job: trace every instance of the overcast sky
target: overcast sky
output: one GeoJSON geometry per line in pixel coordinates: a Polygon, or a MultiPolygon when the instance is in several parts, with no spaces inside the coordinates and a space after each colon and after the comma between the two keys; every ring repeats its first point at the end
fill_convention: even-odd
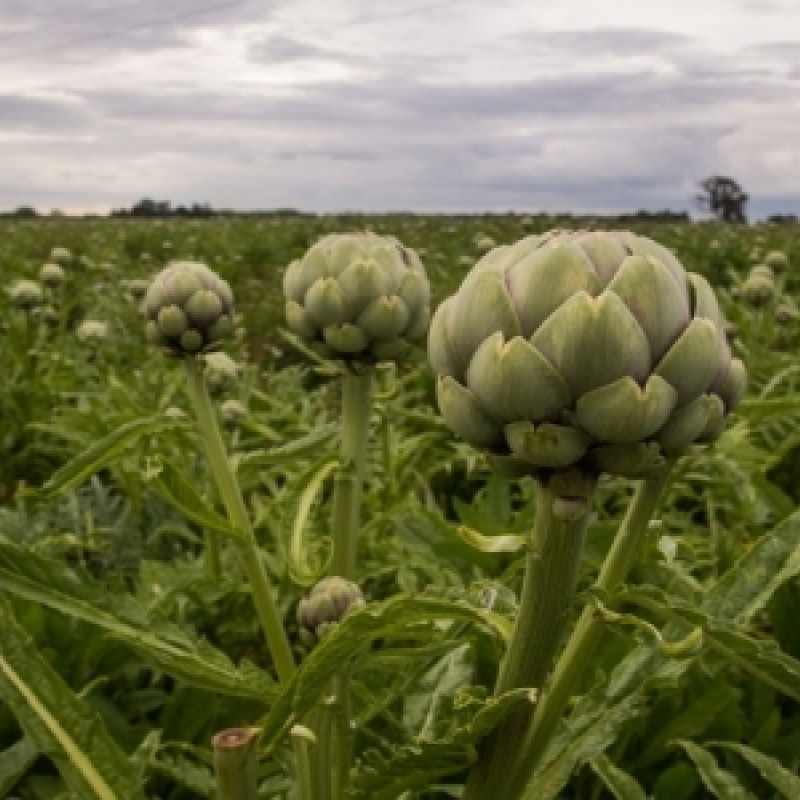
{"type": "Polygon", "coordinates": [[[253,208],[297,207],[304,210],[537,211],[611,212],[666,208],[692,210],[698,181],[711,174],[731,175],[751,194],[750,216],[800,212],[800,0],[508,0],[395,0],[391,3],[362,0],[0,0],[0,209],[29,203],[43,209],[98,210],[131,205],[143,196],[179,203],[207,202],[216,207],[253,208]]]}

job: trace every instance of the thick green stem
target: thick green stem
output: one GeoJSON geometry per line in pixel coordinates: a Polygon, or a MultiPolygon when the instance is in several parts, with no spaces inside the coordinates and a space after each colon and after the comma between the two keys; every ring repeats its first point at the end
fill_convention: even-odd
{"type": "MultiPolygon", "coordinates": [[[[522,797],[526,785],[546,748],[570,700],[585,676],[597,647],[605,631],[605,625],[591,605],[586,605],[553,672],[549,687],[539,701],[518,752],[515,767],[503,798],[516,799],[522,797]]],[[[667,485],[671,464],[641,482],[601,569],[595,584],[596,589],[607,592],[616,589],[625,579],[639,551],[650,521],[667,485]]]]}
{"type": "Polygon", "coordinates": [[[217,794],[215,800],[257,800],[258,794],[258,765],[256,748],[258,729],[250,728],[235,728],[218,733],[213,740],[217,794]]]}
{"type": "MultiPolygon", "coordinates": [[[[355,580],[363,487],[366,474],[373,386],[373,371],[366,367],[363,372],[345,371],[342,380],[341,430],[341,451],[343,467],[335,479],[334,486],[331,523],[333,543],[333,556],[329,574],[351,580],[355,580]]],[[[317,709],[313,716],[318,745],[313,752],[316,782],[320,796],[343,800],[352,756],[352,735],[350,727],[349,681],[345,673],[333,677],[331,684],[332,702],[317,709]],[[327,782],[323,788],[321,781],[327,782]]]]}
{"type": "MultiPolygon", "coordinates": [[[[566,626],[574,597],[588,514],[589,501],[584,495],[565,515],[552,488],[537,483],[536,500],[536,516],[528,553],[517,622],[510,646],[501,666],[495,689],[496,696],[515,688],[530,687],[538,691],[544,683],[566,626]]],[[[530,711],[526,708],[513,714],[497,727],[481,746],[478,763],[471,773],[463,796],[464,800],[505,800],[506,796],[497,790],[518,760],[518,750],[514,745],[524,732],[530,718],[530,711]]]]}
{"type": "Polygon", "coordinates": [[[218,490],[231,522],[241,537],[239,541],[242,560],[248,579],[254,604],[280,681],[284,683],[291,678],[296,668],[290,645],[274,598],[272,589],[262,563],[254,533],[237,481],[229,463],[216,417],[200,367],[195,359],[185,359],[188,391],[218,490]]]}
{"type": "MultiPolygon", "coordinates": [[[[347,525],[334,532],[334,552],[331,573],[352,580],[355,576],[363,485],[366,474],[373,381],[372,369],[366,368],[362,373],[347,369],[342,378],[341,431],[341,450],[345,474],[353,477],[352,493],[349,499],[349,517],[347,525]]],[[[337,483],[335,490],[341,491],[342,484],[337,483]]],[[[340,501],[334,496],[334,506],[340,501]]]]}

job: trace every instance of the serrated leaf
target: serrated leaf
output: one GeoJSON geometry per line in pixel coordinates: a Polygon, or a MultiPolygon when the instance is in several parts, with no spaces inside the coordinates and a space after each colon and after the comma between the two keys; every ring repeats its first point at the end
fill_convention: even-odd
{"type": "Polygon", "coordinates": [[[32,492],[42,497],[47,498],[79,486],[88,478],[111,463],[125,451],[146,436],[162,434],[168,431],[186,427],[187,422],[158,415],[133,420],[120,426],[57,470],[40,490],[32,492]]]}
{"type": "MultiPolygon", "coordinates": [[[[693,659],[675,660],[662,655],[653,640],[645,640],[633,649],[612,671],[603,687],[584,696],[553,737],[544,756],[527,787],[526,800],[554,797],[564,786],[577,767],[606,749],[617,738],[619,725],[633,716],[632,710],[639,707],[648,689],[665,682],[676,682],[693,663],[693,659]],[[605,728],[607,735],[599,735],[583,721],[594,716],[599,723],[608,719],[614,724],[605,728]],[[536,794],[535,787],[546,784],[550,793],[536,794]]],[[[709,618],[716,614],[715,624],[722,626],[749,618],[768,602],[771,592],[800,570],[800,512],[796,512],[763,538],[716,584],[708,590],[700,605],[700,613],[709,618]],[[751,567],[761,583],[754,581],[748,571],[751,567]]],[[[664,639],[673,641],[683,638],[691,631],[692,625],[681,620],[666,624],[662,632],[664,639]]]]}
{"type": "Polygon", "coordinates": [[[603,752],[591,760],[591,766],[601,779],[609,791],[618,800],[647,800],[647,795],[639,783],[634,777],[617,766],[603,752]]]}
{"type": "Polygon", "coordinates": [[[745,622],[764,607],[772,595],[783,583],[800,574],[800,512],[795,512],[774,529],[763,536],[714,586],[705,597],[702,604],[704,610],[711,618],[733,622],[745,622]]]}
{"type": "Polygon", "coordinates": [[[732,773],[720,767],[712,755],[704,748],[692,742],[683,740],[675,743],[683,748],[695,765],[703,783],[713,796],[722,800],[757,800],[738,780],[732,773]]]}
{"type": "Polygon", "coordinates": [[[700,628],[703,632],[703,641],[716,653],[732,664],[794,699],[800,701],[800,661],[783,652],[775,640],[753,637],[733,624],[712,619],[701,610],[655,589],[649,587],[621,593],[625,602],[641,605],[671,619],[700,628]]]}
{"type": "Polygon", "coordinates": [[[195,488],[191,481],[178,469],[168,462],[161,462],[157,471],[148,482],[162,498],[180,512],[182,516],[206,529],[211,530],[242,542],[243,534],[234,528],[225,517],[215,511],[211,505],[195,488]]]}
{"type": "MultiPolygon", "coordinates": [[[[311,563],[310,556],[314,549],[305,540],[308,519],[314,501],[321,491],[326,478],[340,466],[337,459],[326,456],[315,463],[298,478],[294,488],[296,497],[290,505],[294,509],[292,527],[288,552],[288,565],[292,579],[303,586],[310,586],[323,576],[327,558],[319,559],[317,564],[311,563]]],[[[322,541],[323,549],[326,541],[322,541]]]]}
{"type": "Polygon", "coordinates": [[[370,604],[349,614],[328,633],[305,660],[292,678],[282,689],[262,725],[261,744],[268,749],[272,749],[296,722],[300,722],[326,692],[330,675],[344,671],[377,639],[408,633],[416,628],[423,630],[435,620],[455,620],[472,622],[503,638],[510,634],[510,623],[495,613],[463,603],[439,599],[398,595],[382,603],[370,604]]]}
{"type": "Polygon", "coordinates": [[[472,529],[462,525],[457,527],[456,532],[460,539],[471,547],[484,553],[516,553],[527,545],[527,539],[524,535],[504,534],[489,536],[483,535],[472,529]]]}
{"type": "Polygon", "coordinates": [[[225,655],[207,643],[194,638],[178,627],[153,618],[142,605],[129,595],[113,593],[86,574],[14,544],[0,537],[0,590],[81,620],[100,628],[137,652],[145,659],[175,677],[192,685],[227,694],[251,698],[266,705],[275,691],[275,685],[267,674],[251,665],[244,664],[237,670],[225,655]]]}
{"type": "Polygon", "coordinates": [[[786,768],[776,759],[747,745],[733,742],[709,742],[708,746],[724,748],[736,752],[757,769],[764,779],[789,800],[795,800],[800,797],[800,777],[786,768]]]}
{"type": "Polygon", "coordinates": [[[348,796],[353,800],[395,800],[405,792],[427,788],[437,780],[464,769],[475,762],[477,755],[476,745],[485,735],[515,710],[531,701],[529,689],[514,689],[500,697],[487,699],[467,725],[457,729],[445,739],[433,741],[417,740],[412,743],[393,748],[389,754],[385,755],[376,750],[369,751],[355,768],[348,796]]]}
{"type": "Polygon", "coordinates": [[[339,422],[331,422],[317,427],[307,435],[297,438],[286,444],[267,450],[258,450],[237,456],[235,462],[237,469],[256,468],[278,464],[294,460],[302,456],[317,453],[328,442],[333,440],[339,429],[339,422]]]}
{"type": "Polygon", "coordinates": [[[465,643],[450,651],[436,662],[419,680],[412,691],[406,693],[403,699],[403,723],[406,730],[414,731],[419,738],[436,738],[432,735],[436,730],[436,721],[446,698],[452,698],[458,689],[468,684],[474,670],[469,659],[470,644],[465,643]]]}
{"type": "Polygon", "coordinates": [[[25,733],[55,764],[66,783],[80,797],[101,800],[144,800],[143,786],[137,783],[135,771],[124,754],[109,737],[101,720],[69,687],[57,673],[39,655],[27,633],[18,625],[7,602],[0,600],[0,698],[11,709],[25,733]]]}

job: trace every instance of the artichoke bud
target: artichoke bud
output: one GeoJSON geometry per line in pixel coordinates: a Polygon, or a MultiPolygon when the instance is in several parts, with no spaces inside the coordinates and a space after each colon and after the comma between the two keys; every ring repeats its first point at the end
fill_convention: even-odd
{"type": "Polygon", "coordinates": [[[6,291],[12,304],[19,309],[25,311],[30,311],[38,306],[42,303],[44,298],[42,290],[38,283],[34,281],[23,279],[16,281],[7,288],[6,291]]]}
{"type": "Polygon", "coordinates": [[[661,467],[667,459],[719,434],[726,414],[736,407],[746,387],[746,372],[741,362],[732,358],[726,335],[726,322],[710,284],[701,276],[685,272],[677,258],[655,241],[626,232],[555,231],[541,236],[529,236],[512,245],[495,248],[478,261],[456,292],[433,313],[428,339],[429,358],[437,376],[437,400],[444,420],[458,436],[488,451],[494,463],[506,463],[515,471],[526,463],[530,473],[546,475],[573,467],[637,478],[661,467]]]}
{"type": "Polygon", "coordinates": [[[42,285],[48,288],[53,289],[58,288],[63,282],[65,275],[63,268],[59,264],[53,263],[45,263],[42,267],[39,273],[39,280],[42,285]]]}
{"type": "Polygon", "coordinates": [[[204,376],[207,385],[211,393],[216,395],[220,394],[235,384],[239,375],[239,365],[230,356],[222,352],[208,353],[204,358],[205,363],[204,376]]]}
{"type": "Polygon", "coordinates": [[[214,350],[222,339],[231,334],[233,327],[233,296],[228,284],[209,268],[202,263],[177,261],[169,264],[154,278],[145,295],[144,305],[147,318],[146,329],[148,340],[165,348],[173,355],[186,356],[214,350]]]}
{"type": "Polygon", "coordinates": [[[774,297],[775,293],[775,284],[773,278],[762,274],[751,274],[741,286],[741,297],[747,304],[755,308],[760,308],[770,303],[774,297]]]}
{"type": "Polygon", "coordinates": [[[219,408],[220,418],[225,426],[229,428],[234,428],[240,425],[248,417],[248,411],[240,402],[234,399],[229,399],[220,404],[219,408]]]}
{"type": "Polygon", "coordinates": [[[779,274],[785,273],[789,266],[789,260],[787,255],[782,251],[771,251],[765,256],[764,263],[776,273],[779,274]]]}
{"type": "Polygon", "coordinates": [[[400,358],[408,349],[408,345],[424,336],[429,319],[429,284],[419,258],[394,239],[370,233],[329,234],[312,246],[303,258],[291,263],[285,273],[283,282],[286,301],[286,322],[291,331],[314,347],[318,345],[327,356],[357,362],[373,363],[377,360],[400,358]]]}
{"type": "Polygon", "coordinates": [[[307,645],[312,646],[351,611],[365,605],[364,597],[358,585],[338,576],[332,576],[321,579],[312,589],[308,596],[301,599],[296,612],[301,631],[301,636],[307,645]]]}

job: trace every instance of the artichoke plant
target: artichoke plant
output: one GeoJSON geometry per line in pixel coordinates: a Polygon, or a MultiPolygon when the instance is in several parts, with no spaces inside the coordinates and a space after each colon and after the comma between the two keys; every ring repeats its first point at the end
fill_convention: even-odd
{"type": "Polygon", "coordinates": [[[188,356],[214,350],[222,339],[229,335],[233,328],[233,294],[228,284],[203,263],[187,261],[177,261],[169,264],[154,278],[145,296],[145,309],[147,317],[146,332],[150,341],[163,347],[173,355],[188,356]]]}
{"type": "Polygon", "coordinates": [[[283,285],[286,302],[286,318],[289,329],[302,339],[313,344],[325,357],[368,362],[396,359],[404,355],[412,343],[424,338],[430,317],[430,287],[424,268],[416,253],[393,238],[365,232],[327,235],[311,247],[302,259],[292,262],[285,272],[283,285]]]}
{"type": "Polygon", "coordinates": [[[429,335],[429,358],[438,377],[437,398],[443,418],[454,431],[473,445],[485,448],[516,470],[534,474],[576,467],[632,477],[644,475],[696,443],[707,442],[719,434],[725,414],[738,405],[747,377],[741,360],[733,358],[725,333],[725,322],[710,284],[700,275],[686,272],[673,253],[653,240],[627,232],[555,231],[491,250],[471,270],[456,293],[441,303],[432,320],[429,335]]]}

